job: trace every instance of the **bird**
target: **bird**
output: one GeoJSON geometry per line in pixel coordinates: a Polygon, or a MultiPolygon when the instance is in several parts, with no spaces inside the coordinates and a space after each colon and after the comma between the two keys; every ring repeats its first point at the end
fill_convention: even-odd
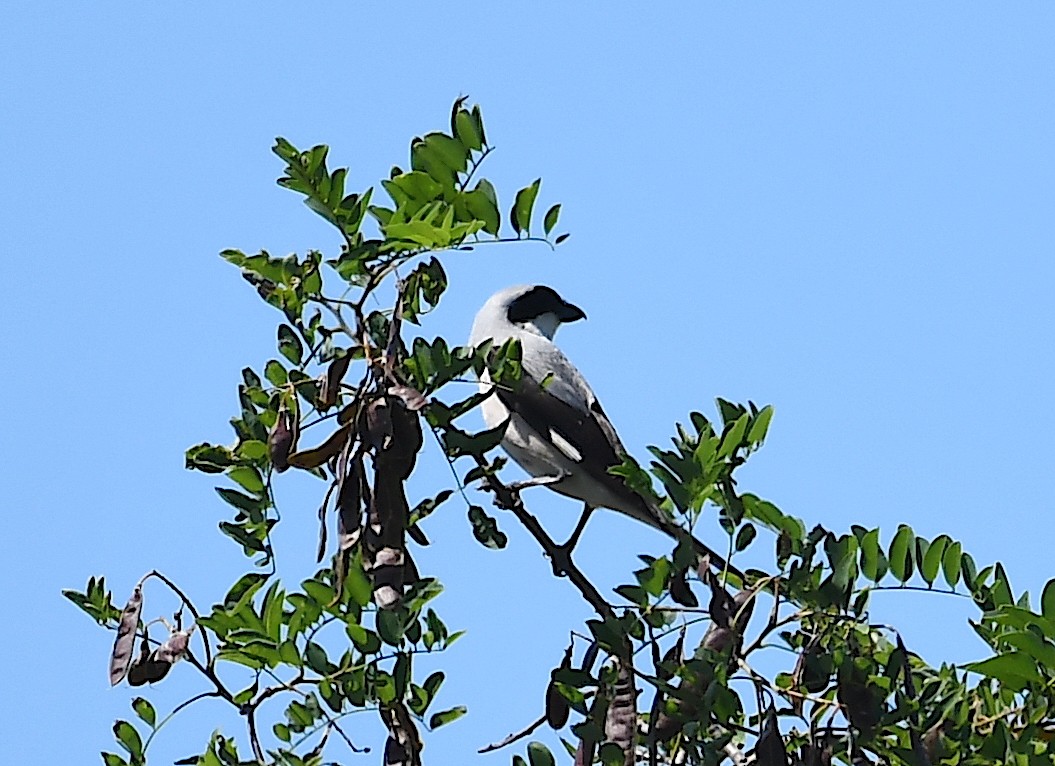
{"type": "Polygon", "coordinates": [[[605,411],[583,375],[554,342],[554,335],[561,325],[587,318],[583,310],[562,298],[553,288],[539,284],[511,286],[495,293],[484,304],[475,317],[469,341],[476,348],[490,340],[496,347],[513,338],[520,342],[523,376],[514,388],[495,385],[485,371],[480,377],[480,391],[491,393],[480,405],[487,428],[495,428],[508,421],[501,443],[505,452],[533,478],[521,485],[542,484],[563,495],[582,501],[586,505],[582,517],[566,546],[574,546],[593,508],[605,508],[622,513],[679,540],[688,538],[700,557],[709,556],[712,566],[739,574],[711,549],[676,524],[666,513],[629,487],[620,476],[610,473],[609,468],[621,465],[628,454],[605,411]]]}

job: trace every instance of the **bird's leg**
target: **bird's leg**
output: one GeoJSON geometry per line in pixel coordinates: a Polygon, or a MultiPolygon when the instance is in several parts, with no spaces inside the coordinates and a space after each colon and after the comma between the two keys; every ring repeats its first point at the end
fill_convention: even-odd
{"type": "Polygon", "coordinates": [[[547,486],[558,483],[566,478],[569,474],[565,471],[559,471],[556,475],[550,476],[540,476],[530,479],[521,481],[513,482],[508,485],[508,489],[514,492],[518,492],[527,488],[539,486],[547,486]]]}
{"type": "Polygon", "coordinates": [[[587,503],[572,534],[566,542],[556,548],[553,553],[552,562],[554,573],[558,576],[564,576],[571,567],[571,554],[589,519],[594,509],[587,503]]]}

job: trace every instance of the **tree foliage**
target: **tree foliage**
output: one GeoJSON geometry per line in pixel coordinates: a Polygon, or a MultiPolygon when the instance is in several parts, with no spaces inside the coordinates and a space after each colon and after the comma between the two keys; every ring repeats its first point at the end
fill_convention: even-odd
{"type": "Polygon", "coordinates": [[[1015,594],[1000,563],[980,568],[948,534],[925,540],[904,524],[891,535],[856,525],[842,531],[812,527],[738,485],[737,471],[764,443],[774,409],[718,400],[716,420],[694,411],[646,468],[630,459],[614,471],[690,529],[703,515],[718,514],[730,557],[773,551],[770,568],[714,571],[683,543],[662,557],[641,556],[642,566],[610,594],[603,594],[558,547],[501,476],[500,428],[472,433],[459,420],[484,398],[448,384],[488,372],[499,385],[515,385],[521,373],[518,345],[471,348],[413,334],[449,288],[441,255],[493,243],[533,240],[558,246],[560,205],[539,208],[540,179],[518,190],[504,216],[495,187],[479,171],[491,151],[479,108],[458,100],[452,109],[449,132],[432,132],[411,142],[409,170],[396,167],[379,184],[388,201],[374,203],[374,189],[347,191],[348,170],[328,168],[325,145],[302,151],[280,137],[273,150],[285,167],[280,181],[341,233],[340,253],[285,256],[227,250],[221,253],[281,316],[276,331],[277,357],[242,372],[232,445],[197,444],[186,451],[186,467],[226,479],[216,491],[229,510],[219,527],[251,564],[210,609],[200,609],[160,571],[146,574],[121,610],[101,577],[64,595],[117,636],[110,660],[110,681],[136,687],[162,682],[179,659],[201,677],[205,688],[162,718],[144,696],[132,699],[133,719],[113,726],[120,753],[102,753],[106,766],[145,765],[151,741],[172,715],[204,698],[221,698],[246,721],[245,738],[215,731],[184,764],[321,764],[360,750],[346,717],[351,711],[375,710],[388,734],[380,756],[385,764],[420,764],[424,732],[452,723],[467,712],[463,705],[440,710],[433,704],[446,676],[440,670],[424,676],[414,660],[424,653],[442,653],[459,638],[432,605],[443,586],[414,565],[413,547],[427,544],[428,519],[455,497],[463,498],[475,538],[490,549],[507,545],[496,517],[466,492],[482,486],[529,531],[597,614],[582,626],[551,625],[576,637],[551,673],[536,723],[483,750],[512,747],[543,723],[561,732],[569,753],[555,755],[537,741],[512,756],[514,764],[750,763],[769,764],[1031,764],[1053,762],[1051,715],[1055,677],[1055,579],[1032,607],[1028,594],[1015,594]],[[907,647],[896,626],[876,624],[869,615],[870,594],[883,589],[921,590],[970,599],[979,611],[970,625],[992,652],[968,665],[931,667],[907,647]],[[272,532],[279,519],[272,487],[286,471],[308,472],[321,479],[318,572],[294,586],[276,575],[272,532]],[[412,506],[405,487],[432,431],[458,480],[412,506]],[[156,589],[169,591],[180,603],[172,624],[151,614],[156,589]],[[253,681],[239,690],[228,677],[232,667],[249,668],[253,681]]]}

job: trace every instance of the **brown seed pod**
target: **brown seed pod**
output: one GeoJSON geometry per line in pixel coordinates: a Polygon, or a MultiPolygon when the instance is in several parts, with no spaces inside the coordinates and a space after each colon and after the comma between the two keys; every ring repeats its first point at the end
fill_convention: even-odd
{"type": "Polygon", "coordinates": [[[319,398],[320,408],[325,410],[336,404],[341,382],[349,367],[351,360],[351,354],[347,353],[332,360],[324,376],[319,398]]]}
{"type": "Polygon", "coordinates": [[[391,410],[385,397],[377,397],[367,405],[360,431],[363,442],[376,450],[384,449],[390,442],[392,438],[392,427],[391,410]]]}
{"type": "Polygon", "coordinates": [[[637,728],[636,692],[632,666],[628,659],[617,659],[618,676],[612,692],[612,697],[606,715],[604,728],[606,740],[617,745],[624,754],[624,766],[632,766],[635,762],[635,740],[637,728]]]}
{"type": "Polygon", "coordinates": [[[419,391],[409,386],[403,385],[394,385],[387,390],[389,394],[399,397],[402,401],[407,409],[413,412],[420,410],[428,404],[427,398],[419,391]]]}
{"type": "Polygon", "coordinates": [[[779,730],[776,713],[771,702],[766,712],[761,730],[755,746],[755,762],[760,766],[788,766],[789,762],[787,753],[783,738],[779,730]]]}
{"type": "Polygon", "coordinates": [[[698,607],[698,600],[692,592],[687,580],[687,572],[683,570],[671,577],[669,591],[672,598],[676,603],[682,606],[693,608],[698,607]]]}
{"type": "Polygon", "coordinates": [[[352,547],[359,537],[362,525],[363,503],[363,489],[364,475],[361,457],[352,457],[349,461],[343,477],[340,481],[337,497],[338,523],[338,549],[344,551],[352,547]]]}
{"type": "Polygon", "coordinates": [[[190,631],[181,630],[172,633],[166,641],[154,651],[153,657],[156,661],[168,663],[169,665],[173,664],[183,657],[187,650],[189,642],[190,631]]]}
{"type": "Polygon", "coordinates": [[[351,430],[349,426],[343,426],[338,429],[320,445],[315,448],[296,452],[288,456],[288,465],[306,470],[317,468],[340,453],[349,437],[351,430]]]}
{"type": "Polygon", "coordinates": [[[135,634],[138,625],[143,603],[141,584],[137,584],[119,619],[117,634],[110,659],[109,672],[110,682],[112,686],[117,684],[124,679],[128,672],[134,644],[135,634]]]}
{"type": "Polygon", "coordinates": [[[291,418],[287,410],[283,407],[279,412],[274,426],[269,434],[268,443],[271,462],[276,471],[280,473],[288,469],[289,465],[288,459],[295,443],[294,434],[290,422],[291,418]]]}

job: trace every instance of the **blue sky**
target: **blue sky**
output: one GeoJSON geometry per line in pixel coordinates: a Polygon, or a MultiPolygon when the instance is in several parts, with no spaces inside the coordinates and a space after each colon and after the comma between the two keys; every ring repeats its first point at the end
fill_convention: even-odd
{"type": "MultiPolygon", "coordinates": [[[[239,370],[273,357],[275,315],[216,254],[228,247],[284,253],[337,247],[335,233],[274,181],[282,168],[268,150],[276,134],[302,145],[330,143],[332,162],[350,165],[355,187],[370,185],[405,158],[410,137],[442,127],[458,94],[481,104],[495,151],[487,170],[508,205],[516,188],[542,175],[541,205],[561,201],[571,239],[556,252],[528,244],[453,255],[446,262],[452,286],[424,332],[465,338],[477,307],[496,289],[516,282],[546,282],[586,309],[590,321],[563,330],[560,342],[589,377],[629,448],[641,458],[695,408],[712,415],[714,396],[776,405],[770,441],[744,471],[741,485],[807,521],[844,531],[851,523],[953,535],[981,562],[1004,561],[1016,590],[1037,589],[1051,576],[1055,279],[1055,58],[1050,41],[1052,4],[676,4],[657,14],[641,4],[403,7],[334,3],[297,11],[253,3],[94,6],[41,2],[9,8],[0,35],[0,134],[5,152],[0,218],[8,379],[7,436],[0,445],[7,528],[0,575],[8,615],[0,641],[7,663],[9,762],[97,763],[115,717],[129,717],[127,688],[107,689],[105,667],[111,639],[58,595],[104,573],[120,601],[152,566],[181,582],[203,606],[218,600],[239,571],[231,544],[214,529],[226,512],[207,477],[183,471],[183,449],[201,440],[227,441],[239,370]]],[[[437,608],[468,635],[440,663],[450,677],[436,705],[468,704],[471,715],[427,738],[426,763],[454,763],[538,716],[548,671],[589,612],[506,517],[499,518],[512,543],[500,554],[472,542],[464,511],[452,502],[426,528],[435,543],[419,559],[449,587],[437,608]]],[[[881,594],[875,612],[906,629],[906,642],[933,662],[983,656],[956,599],[881,594]]],[[[591,521],[579,560],[607,588],[625,581],[638,552],[664,553],[665,540],[612,514],[591,521]]],[[[281,488],[283,565],[293,579],[312,571],[318,486],[292,480],[281,488]]],[[[204,704],[159,737],[156,764],[187,755],[217,726],[238,730],[220,707],[204,704]]],[[[539,490],[529,501],[543,520],[561,531],[572,523],[575,506],[539,490]]],[[[147,695],[164,711],[198,687],[188,666],[147,695]]],[[[382,743],[370,714],[348,728],[375,752],[345,762],[375,763],[382,743]]],[[[421,497],[445,486],[447,469],[433,460],[414,481],[421,497]]],[[[509,751],[474,762],[509,763],[509,751]]]]}

